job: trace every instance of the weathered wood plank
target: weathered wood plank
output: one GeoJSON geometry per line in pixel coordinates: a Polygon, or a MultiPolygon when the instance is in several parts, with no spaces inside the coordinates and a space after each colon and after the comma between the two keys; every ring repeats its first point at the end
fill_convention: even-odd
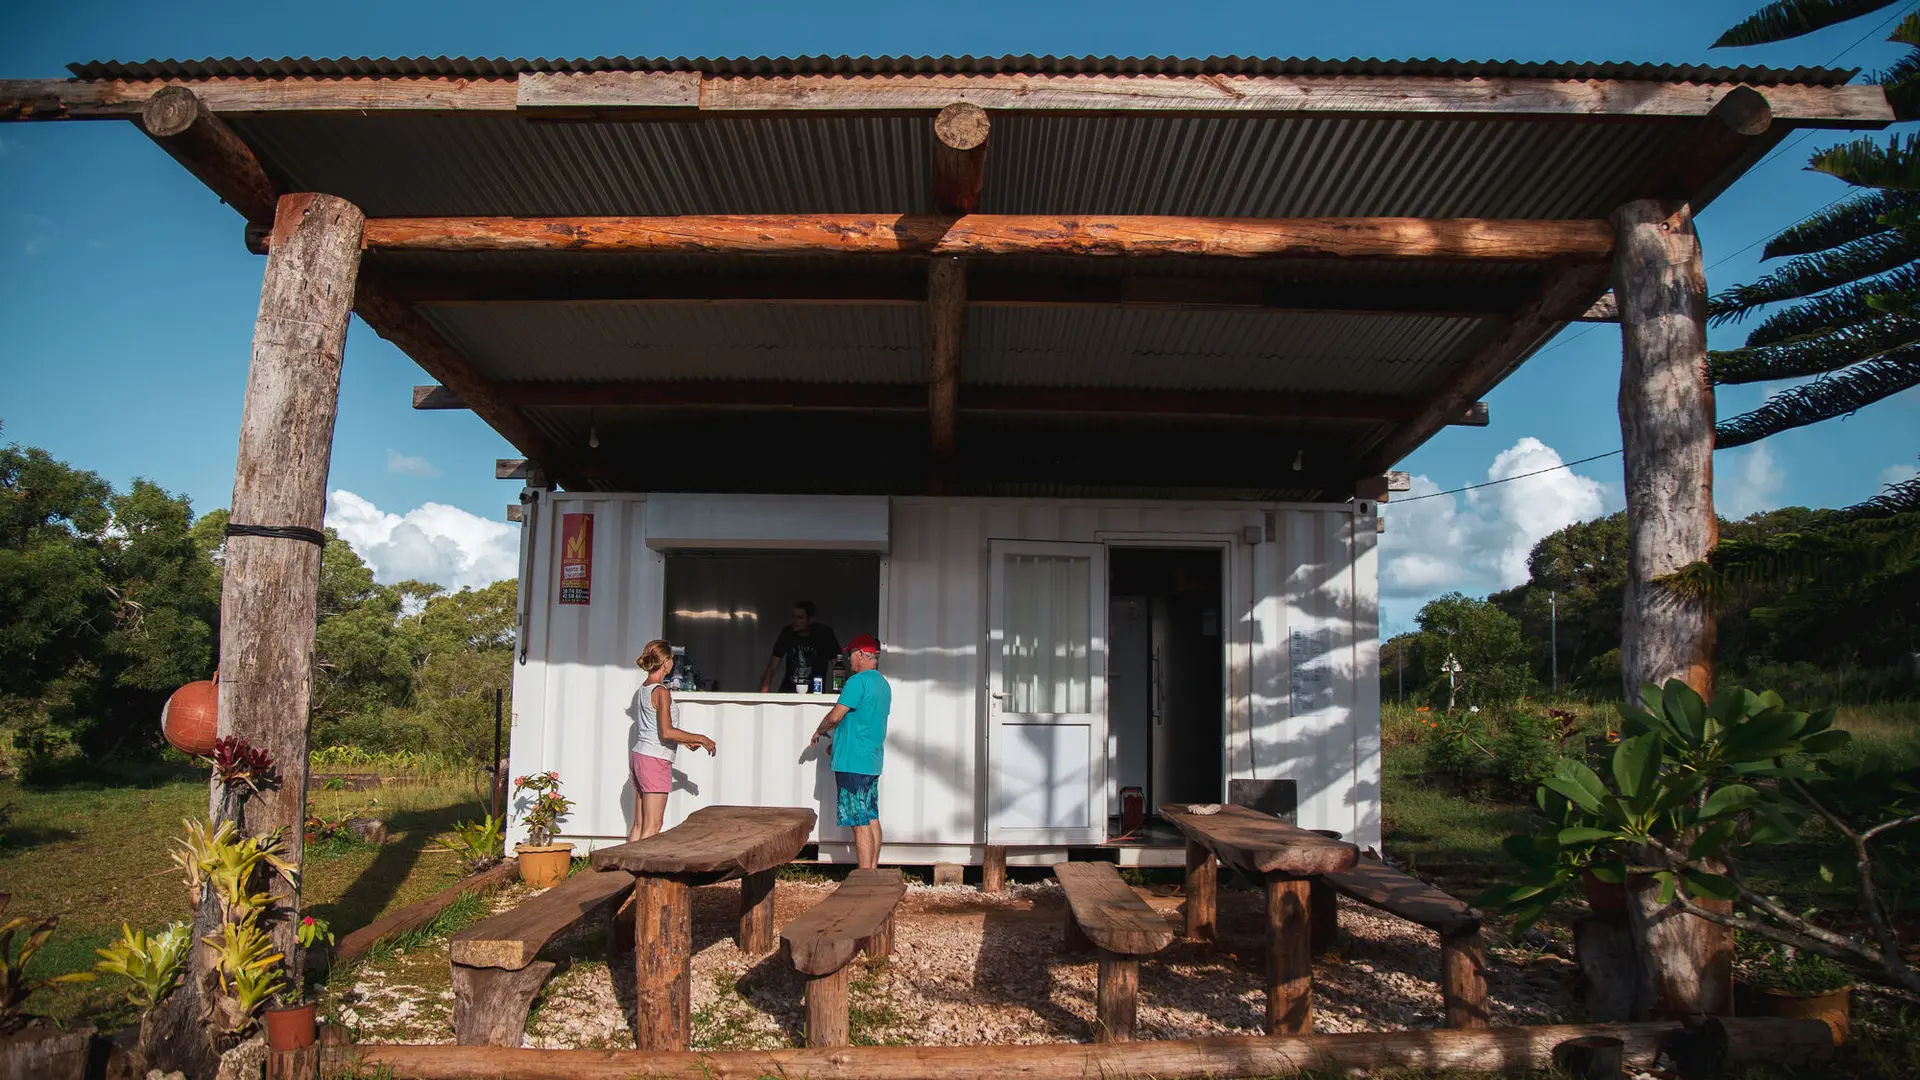
{"type": "MultiPolygon", "coordinates": [[[[1288,1075],[1307,1070],[1388,1071],[1403,1070],[1520,1072],[1550,1068],[1552,1048],[1572,1038],[1599,1034],[1623,1039],[1627,1063],[1643,1069],[1689,1034],[1679,1022],[1637,1024],[1548,1025],[1481,1029],[1366,1032],[1301,1036],[1238,1036],[1112,1044],[1059,1043],[1015,1046],[892,1046],[682,1053],[590,1050],[537,1050],[447,1046],[329,1045],[322,1061],[331,1074],[357,1064],[423,1080],[631,1080],[634,1075],[679,1080],[754,1080],[767,1075],[809,1077],[818,1080],[974,1080],[982,1076],[1017,1076],[1033,1080],[1081,1080],[1088,1077],[1181,1077],[1252,1078],[1288,1075]]],[[[1824,1022],[1758,1018],[1708,1021],[1725,1051],[1721,1065],[1832,1061],[1835,1051],[1824,1022]]]]}
{"type": "Polygon", "coordinates": [[[855,870],[825,899],[788,923],[781,932],[794,967],[803,974],[825,975],[847,964],[866,941],[883,935],[907,889],[899,869],[855,870]]]}
{"type": "Polygon", "coordinates": [[[171,85],[189,86],[212,110],[221,114],[404,111],[451,112],[490,111],[509,112],[515,108],[516,84],[514,79],[475,79],[431,77],[377,78],[221,78],[205,80],[140,80],[88,82],[58,79],[0,80],[0,121],[75,119],[137,119],[145,102],[157,91],[171,85]]]}
{"type": "Polygon", "coordinates": [[[550,941],[586,919],[624,901],[634,888],[632,876],[617,872],[586,872],[574,874],[554,887],[511,908],[456,933],[450,943],[450,956],[453,963],[474,967],[493,967],[514,970],[528,966],[550,941]]]}
{"type": "Polygon", "coordinates": [[[1322,879],[1340,893],[1445,935],[1477,930],[1483,922],[1483,915],[1467,903],[1419,879],[1390,867],[1376,857],[1364,856],[1350,869],[1323,875],[1322,879]]]}
{"type": "Polygon", "coordinates": [[[515,102],[517,109],[533,112],[541,110],[586,110],[595,113],[620,113],[632,110],[682,110],[699,108],[702,78],[699,72],[523,72],[517,78],[515,102]]]}
{"type": "Polygon", "coordinates": [[[814,215],[691,215],[675,217],[394,217],[369,220],[365,244],[374,249],[454,251],[551,250],[775,255],[864,254],[980,256],[1055,255],[1087,257],[1330,258],[1526,261],[1604,261],[1612,255],[1612,229],[1603,221],[1586,220],[1362,218],[1243,219],[1191,217],[1015,215],[820,214],[814,215]]]}
{"type": "Polygon", "coordinates": [[[400,933],[426,924],[461,896],[470,893],[487,894],[517,879],[517,861],[510,857],[495,865],[469,877],[425,899],[406,906],[342,937],[330,956],[330,964],[344,964],[363,956],[380,938],[400,933]]]}
{"type": "Polygon", "coordinates": [[[1113,866],[1104,862],[1069,862],[1055,865],[1053,872],[1065,891],[1072,917],[1092,944],[1108,952],[1126,955],[1150,954],[1166,947],[1174,938],[1173,930],[1166,920],[1127,886],[1113,866]]]}
{"type": "Polygon", "coordinates": [[[1268,814],[1228,804],[1222,805],[1213,813],[1192,813],[1186,804],[1168,804],[1159,808],[1162,818],[1180,830],[1188,839],[1212,852],[1221,863],[1255,874],[1282,873],[1303,876],[1331,873],[1351,868],[1359,858],[1356,846],[1298,828],[1268,814]]]}
{"type": "Polygon", "coordinates": [[[531,1004],[556,967],[552,961],[541,961],[515,969],[495,967],[474,967],[452,962],[452,985],[454,993],[453,1021],[457,1042],[462,1045],[517,1047],[522,1043],[531,1004]]]}
{"type": "Polygon", "coordinates": [[[978,208],[985,177],[990,121],[987,112],[976,105],[960,102],[944,107],[934,119],[933,128],[932,182],[935,207],[942,213],[967,215],[978,208]]]}
{"type": "Polygon", "coordinates": [[[806,842],[817,818],[814,810],[804,808],[713,806],[698,809],[678,826],[645,839],[594,851],[590,864],[597,870],[622,870],[639,875],[697,875],[709,881],[731,879],[777,868],[794,859],[806,842]]]}

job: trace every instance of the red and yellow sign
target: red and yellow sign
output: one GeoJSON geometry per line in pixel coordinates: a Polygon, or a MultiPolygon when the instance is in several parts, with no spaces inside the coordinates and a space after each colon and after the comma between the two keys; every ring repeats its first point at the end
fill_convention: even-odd
{"type": "Polygon", "coordinates": [[[559,603],[585,605],[590,603],[593,515],[589,513],[570,513],[562,515],[561,565],[559,603]]]}

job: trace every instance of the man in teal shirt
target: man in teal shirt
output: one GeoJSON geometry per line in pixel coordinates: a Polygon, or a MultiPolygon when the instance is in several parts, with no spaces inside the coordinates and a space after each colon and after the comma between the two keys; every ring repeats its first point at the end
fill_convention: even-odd
{"type": "Polygon", "coordinates": [[[837,703],[824,718],[810,741],[816,745],[824,738],[832,737],[831,763],[837,780],[837,823],[852,830],[858,866],[865,869],[877,868],[882,835],[877,806],[877,784],[882,768],[892,689],[877,669],[880,644],[871,634],[856,635],[847,647],[849,668],[854,672],[842,688],[837,703]]]}

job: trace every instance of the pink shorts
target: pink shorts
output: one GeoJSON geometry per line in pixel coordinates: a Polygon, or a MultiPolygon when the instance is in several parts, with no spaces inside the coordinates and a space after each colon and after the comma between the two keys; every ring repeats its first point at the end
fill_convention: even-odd
{"type": "Polygon", "coordinates": [[[666,794],[670,792],[672,781],[671,760],[634,752],[630,754],[631,771],[637,794],[666,794]]]}

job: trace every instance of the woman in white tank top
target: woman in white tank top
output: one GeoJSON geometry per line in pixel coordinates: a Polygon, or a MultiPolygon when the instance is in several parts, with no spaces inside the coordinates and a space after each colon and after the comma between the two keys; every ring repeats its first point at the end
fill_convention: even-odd
{"type": "Polygon", "coordinates": [[[647,673],[635,701],[636,731],[629,758],[635,793],[635,809],[629,841],[650,837],[661,831],[668,794],[671,787],[671,761],[678,745],[688,745],[714,754],[717,748],[712,738],[678,728],[679,710],[664,682],[675,666],[670,644],[664,640],[652,640],[644,647],[635,664],[647,673]]]}

